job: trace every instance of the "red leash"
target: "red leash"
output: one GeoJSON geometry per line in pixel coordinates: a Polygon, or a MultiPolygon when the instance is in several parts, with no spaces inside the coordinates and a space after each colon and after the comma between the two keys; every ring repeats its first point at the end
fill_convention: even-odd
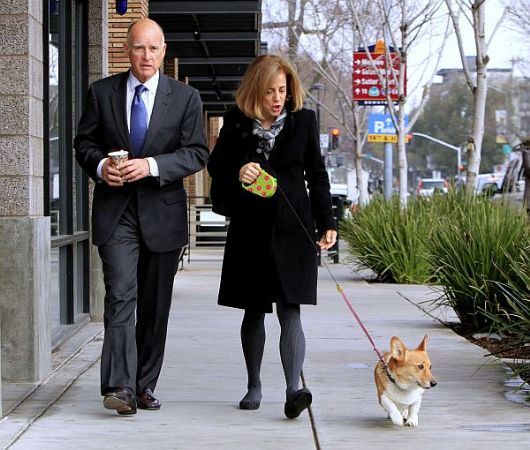
{"type": "MultiPolygon", "coordinates": [[[[376,346],[368,331],[362,322],[351,303],[347,297],[342,286],[338,283],[330,269],[323,258],[320,258],[326,268],[336,286],[337,291],[341,294],[342,298],[353,315],[369,341],[380,362],[382,363],[384,369],[387,370],[387,365],[382,356],[382,355],[376,346]]],[[[313,240],[306,229],[297,213],[278,183],[277,187],[286,201],[311,243],[320,256],[320,249],[313,240]]]]}
{"type": "MultiPolygon", "coordinates": [[[[355,318],[361,328],[370,342],[372,346],[374,351],[381,362],[386,368],[386,363],[383,358],[380,352],[377,348],[373,340],[353,307],[351,303],[347,297],[344,292],[344,288],[340,285],[335,282],[337,290],[340,292],[343,299],[355,318]]],[[[324,261],[325,266],[327,266],[324,261]]],[[[329,267],[328,270],[329,272],[329,267]]]]}

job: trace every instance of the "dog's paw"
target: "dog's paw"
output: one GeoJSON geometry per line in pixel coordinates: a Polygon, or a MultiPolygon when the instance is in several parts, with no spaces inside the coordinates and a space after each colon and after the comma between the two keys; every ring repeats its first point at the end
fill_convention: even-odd
{"type": "Polygon", "coordinates": [[[405,420],[404,425],[404,426],[413,427],[418,427],[419,423],[418,415],[417,414],[413,414],[405,420]]]}
{"type": "Polygon", "coordinates": [[[404,426],[404,420],[401,414],[397,413],[395,414],[391,414],[389,417],[392,421],[394,425],[401,426],[401,427],[404,426]]]}

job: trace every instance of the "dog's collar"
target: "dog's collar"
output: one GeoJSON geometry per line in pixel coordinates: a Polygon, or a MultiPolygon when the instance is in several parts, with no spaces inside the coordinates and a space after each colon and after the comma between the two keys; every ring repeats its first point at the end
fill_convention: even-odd
{"type": "Polygon", "coordinates": [[[388,367],[385,367],[384,369],[387,376],[391,382],[397,385],[397,384],[394,378],[393,378],[388,370],[388,367]]]}
{"type": "Polygon", "coordinates": [[[386,361],[381,358],[382,367],[386,375],[391,382],[397,385],[396,380],[393,378],[388,369],[388,365],[387,361],[386,361]]]}

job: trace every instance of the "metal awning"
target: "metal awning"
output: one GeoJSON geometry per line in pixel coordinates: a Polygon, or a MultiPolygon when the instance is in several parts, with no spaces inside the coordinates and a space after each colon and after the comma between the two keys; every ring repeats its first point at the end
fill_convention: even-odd
{"type": "Polygon", "coordinates": [[[189,84],[199,90],[205,111],[210,115],[220,115],[235,104],[234,93],[248,65],[255,57],[264,52],[261,45],[261,0],[234,0],[230,1],[216,0],[195,1],[175,0],[149,0],[149,17],[158,22],[165,31],[167,47],[166,57],[179,59],[179,80],[187,79],[189,84]]]}

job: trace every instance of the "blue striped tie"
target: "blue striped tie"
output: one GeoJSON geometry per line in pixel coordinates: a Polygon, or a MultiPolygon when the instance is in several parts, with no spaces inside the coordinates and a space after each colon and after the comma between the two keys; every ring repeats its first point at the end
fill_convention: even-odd
{"type": "Polygon", "coordinates": [[[141,97],[142,93],[148,88],[141,84],[136,86],[135,93],[131,107],[130,126],[130,135],[133,148],[133,157],[140,157],[142,153],[143,148],[147,132],[147,112],[146,107],[141,97]]]}

